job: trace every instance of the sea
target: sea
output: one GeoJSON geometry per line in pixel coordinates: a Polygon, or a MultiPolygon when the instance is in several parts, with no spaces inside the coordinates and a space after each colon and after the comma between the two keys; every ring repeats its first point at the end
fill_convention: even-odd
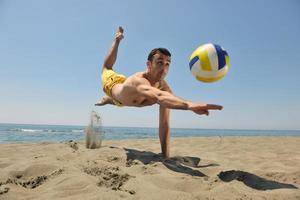
{"type": "MultiPolygon", "coordinates": [[[[45,125],[23,124],[4,124],[0,123],[0,144],[9,143],[27,143],[50,142],[71,141],[69,140],[78,141],[85,141],[85,132],[86,126],[56,125],[45,125]]],[[[296,136],[300,137],[300,130],[250,130],[228,129],[197,129],[175,128],[171,128],[171,137],[207,137],[218,136],[222,137],[231,136],[296,136]]],[[[158,138],[158,128],[127,127],[107,127],[103,126],[101,130],[104,136],[104,140],[112,140],[135,139],[143,139],[148,138],[153,139],[158,138]]]]}

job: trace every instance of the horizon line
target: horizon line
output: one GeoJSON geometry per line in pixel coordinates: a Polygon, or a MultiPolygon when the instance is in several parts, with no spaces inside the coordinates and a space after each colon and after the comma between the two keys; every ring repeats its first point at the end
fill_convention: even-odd
{"type": "MultiPolygon", "coordinates": [[[[212,130],[235,130],[248,131],[252,130],[259,131],[300,131],[300,129],[261,129],[243,128],[196,128],[178,127],[170,127],[170,129],[193,129],[212,130]]],[[[88,125],[83,125],[65,124],[48,124],[40,123],[42,124],[34,123],[22,123],[8,122],[2,123],[4,122],[0,122],[0,125],[5,125],[3,124],[12,125],[28,125],[53,126],[76,126],[85,127],[88,125]]],[[[153,127],[147,126],[141,127],[143,126],[114,126],[108,125],[110,126],[102,126],[104,127],[123,128],[151,128],[158,129],[158,127],[153,127]]]]}

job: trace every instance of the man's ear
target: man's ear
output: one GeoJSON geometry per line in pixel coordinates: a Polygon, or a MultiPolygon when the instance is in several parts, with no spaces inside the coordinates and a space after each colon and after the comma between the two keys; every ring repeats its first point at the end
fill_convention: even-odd
{"type": "Polygon", "coordinates": [[[149,69],[151,65],[151,61],[148,60],[146,63],[147,65],[148,70],[149,69]]]}

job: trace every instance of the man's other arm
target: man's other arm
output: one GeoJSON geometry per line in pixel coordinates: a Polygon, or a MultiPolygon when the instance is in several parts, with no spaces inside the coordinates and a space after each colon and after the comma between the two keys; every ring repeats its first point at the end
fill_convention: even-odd
{"type": "MultiPolygon", "coordinates": [[[[160,105],[159,108],[159,136],[160,140],[161,148],[162,153],[165,158],[169,158],[170,154],[170,128],[169,123],[170,113],[170,109],[162,105],[160,105]]],[[[172,92],[170,88],[166,82],[164,80],[160,89],[167,92],[168,92],[172,94],[172,92]]]]}

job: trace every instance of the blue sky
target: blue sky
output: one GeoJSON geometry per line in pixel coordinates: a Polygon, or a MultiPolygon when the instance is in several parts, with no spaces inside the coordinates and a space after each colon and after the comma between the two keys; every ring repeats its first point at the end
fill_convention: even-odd
{"type": "Polygon", "coordinates": [[[224,105],[224,110],[211,112],[209,117],[199,116],[189,111],[172,110],[171,115],[171,127],[202,128],[275,129],[300,129],[300,77],[299,55],[300,51],[300,2],[296,0],[278,1],[265,0],[241,1],[236,0],[222,1],[178,1],[163,1],[117,0],[113,1],[45,0],[41,1],[35,0],[20,1],[14,0],[0,0],[0,123],[64,124],[87,125],[90,111],[95,109],[102,117],[104,126],[137,126],[158,127],[158,106],[147,107],[143,108],[94,107],[94,103],[103,95],[100,80],[100,68],[106,53],[111,44],[116,28],[121,24],[125,30],[125,37],[120,46],[117,62],[115,66],[116,71],[128,75],[145,69],[147,55],[154,47],[166,47],[172,52],[172,62],[169,74],[166,79],[176,95],[188,100],[219,104],[224,105]],[[226,77],[217,83],[207,84],[195,80],[189,70],[188,62],[190,55],[200,44],[215,43],[225,47],[230,57],[231,67],[226,77]]]}

